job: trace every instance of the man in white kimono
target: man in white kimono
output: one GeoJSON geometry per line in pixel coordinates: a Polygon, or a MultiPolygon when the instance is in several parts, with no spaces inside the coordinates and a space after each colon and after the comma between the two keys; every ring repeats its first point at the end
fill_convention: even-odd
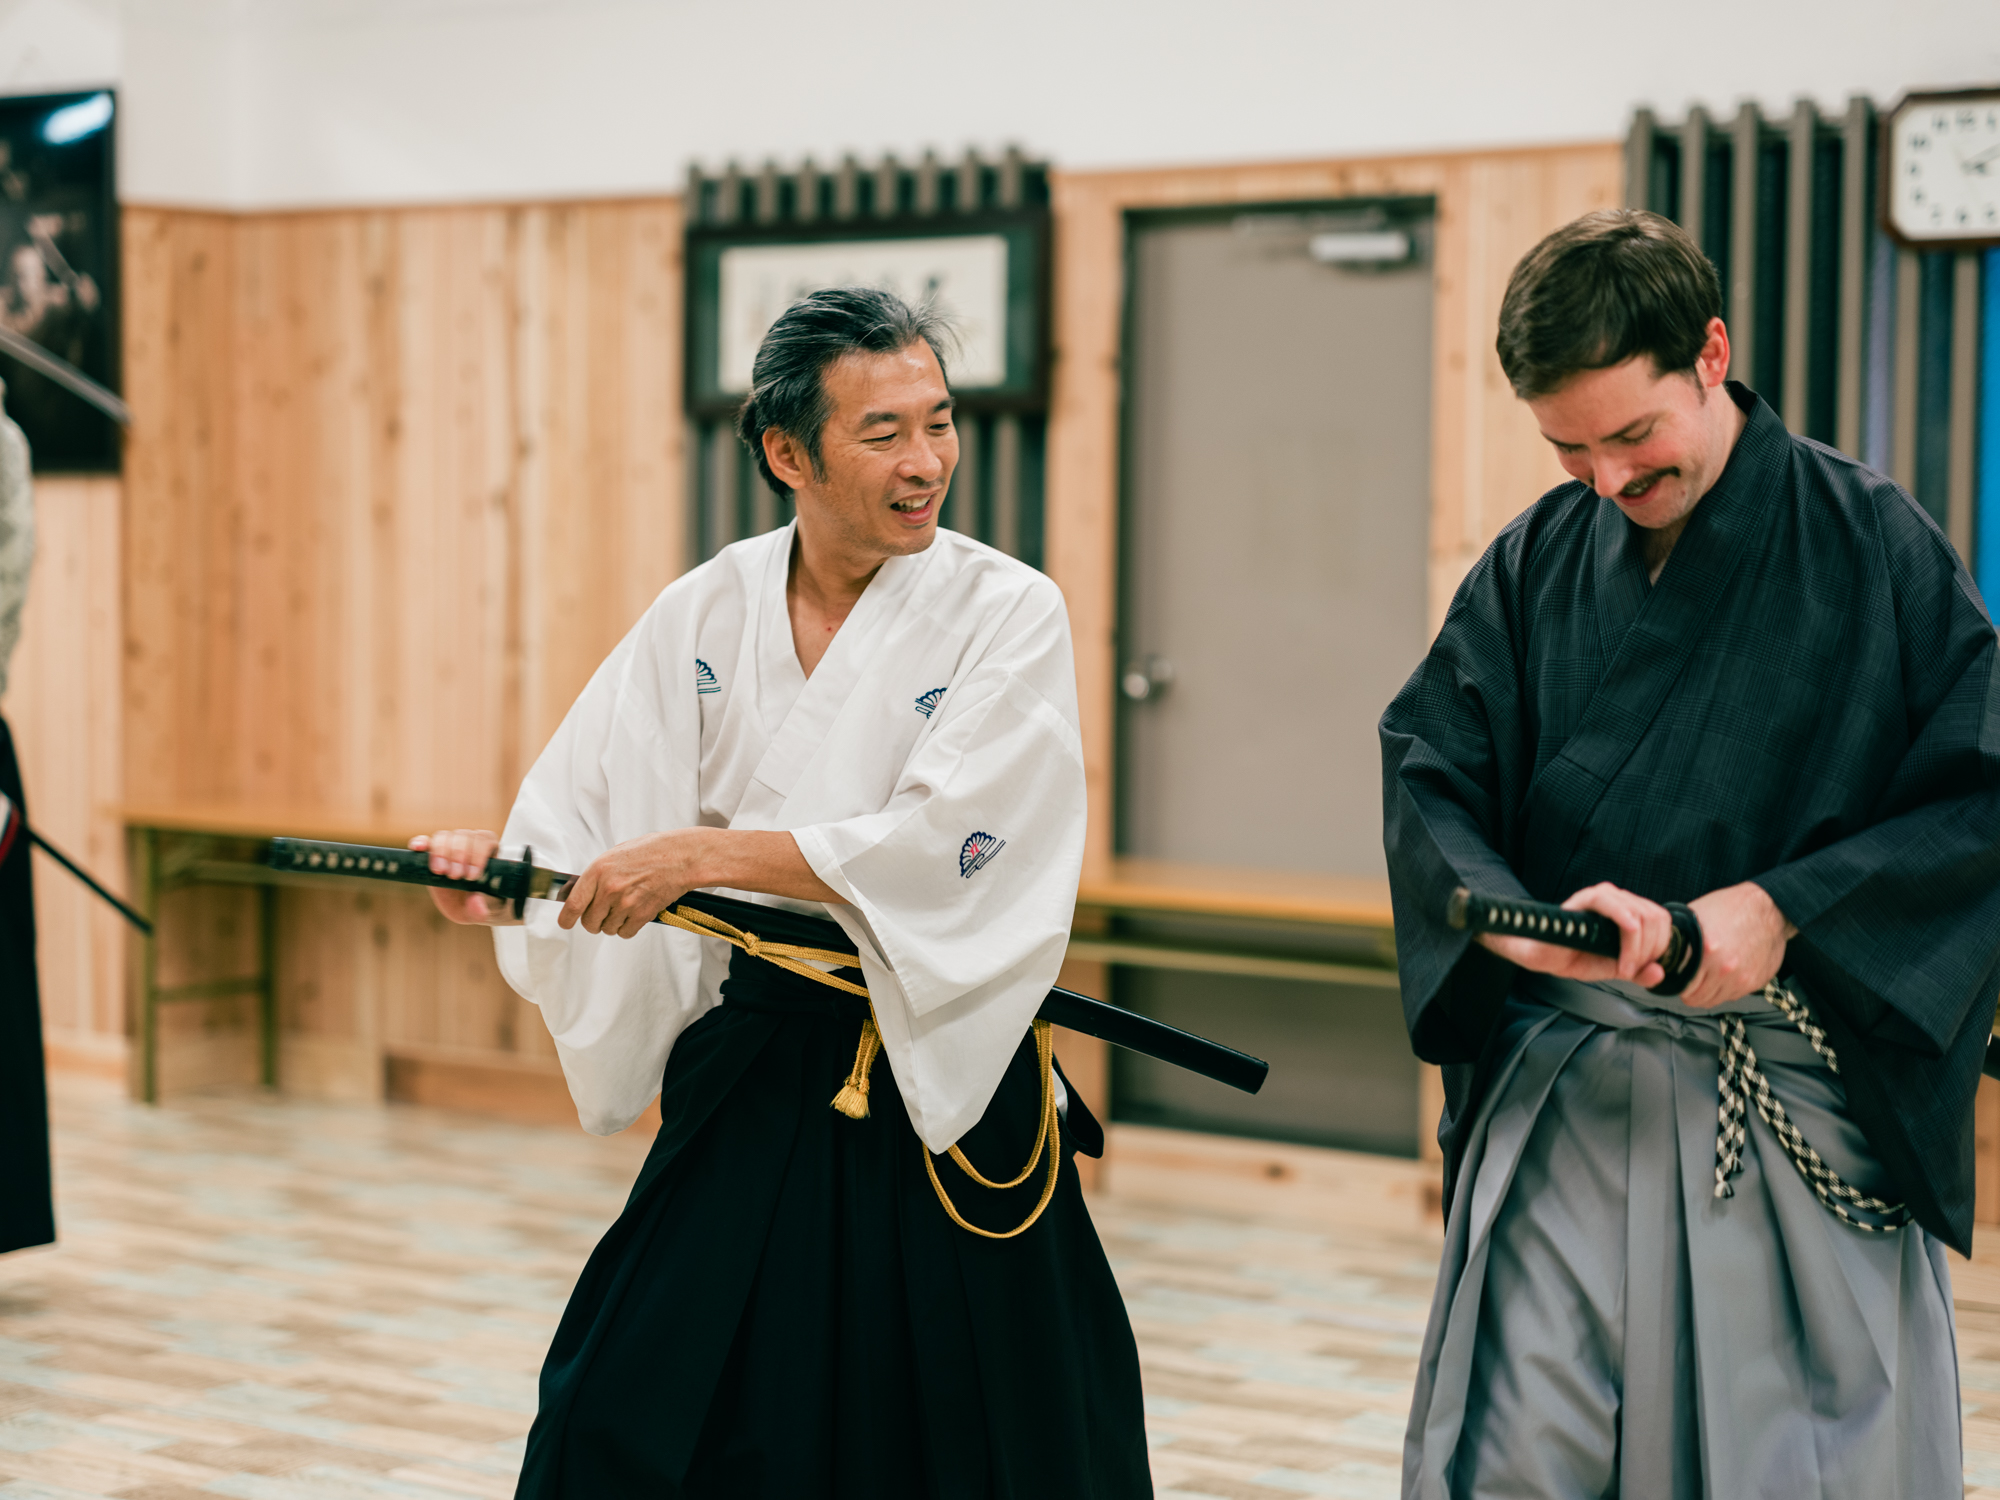
{"type": "MultiPolygon", "coordinates": [[[[1150,1495],[1135,1343],[1080,1194],[1069,1152],[1098,1149],[1102,1133],[1029,1034],[1063,956],[1080,867],[1085,807],[1070,636],[1061,594],[1042,574],[936,524],[958,452],[937,322],[881,292],[840,288],[810,296],[780,317],[761,346],[738,429],[771,486],[796,498],[795,524],[737,544],[668,587],[594,677],[523,784],[504,841],[581,875],[559,910],[545,903],[523,923],[476,893],[432,892],[452,920],[493,924],[502,972],[545,1015],[586,1128],[617,1131],[659,1094],[663,1126],[626,1209],[586,1266],[548,1358],[518,1494],[535,1497],[1121,1497],[1150,1495]],[[838,921],[861,955],[832,985],[652,920],[690,889],[714,889],[838,921]],[[1060,1170],[1018,1166],[1056,1113],[1060,1170]],[[877,1034],[895,1085],[867,1093],[877,1034]]],[[[463,829],[428,840],[435,872],[475,876],[500,841],[463,829]]]]}

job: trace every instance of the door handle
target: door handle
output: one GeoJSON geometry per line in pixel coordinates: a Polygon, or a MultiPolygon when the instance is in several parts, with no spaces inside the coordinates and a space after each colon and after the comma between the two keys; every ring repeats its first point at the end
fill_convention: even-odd
{"type": "Polygon", "coordinates": [[[1130,701],[1141,702],[1160,697],[1174,682],[1175,673],[1171,662],[1162,657],[1152,656],[1127,665],[1120,678],[1121,691],[1130,701]]]}

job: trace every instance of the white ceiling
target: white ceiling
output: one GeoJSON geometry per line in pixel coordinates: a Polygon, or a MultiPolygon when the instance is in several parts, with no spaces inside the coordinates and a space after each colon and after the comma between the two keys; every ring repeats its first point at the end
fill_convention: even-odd
{"type": "Polygon", "coordinates": [[[689,162],[1020,143],[1070,168],[1288,158],[1619,137],[1638,102],[1675,116],[1692,100],[1726,110],[1747,95],[1781,111],[1800,93],[1837,107],[1852,90],[1890,99],[1906,87],[2000,81],[2000,7],[1988,0],[1690,0],[1669,8],[1626,0],[1149,0],[1019,0],[852,9],[805,0],[0,0],[0,91],[111,82],[122,87],[121,186],[128,200],[236,207],[611,195],[675,190],[689,162]]]}

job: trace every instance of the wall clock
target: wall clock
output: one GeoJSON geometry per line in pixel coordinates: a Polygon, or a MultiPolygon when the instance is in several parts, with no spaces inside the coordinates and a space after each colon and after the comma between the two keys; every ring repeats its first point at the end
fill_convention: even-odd
{"type": "Polygon", "coordinates": [[[1985,89],[1909,94],[1895,106],[1883,123],[1883,211],[1885,227],[1901,244],[1918,249],[1967,249],[2000,245],[2000,86],[1985,89]]]}

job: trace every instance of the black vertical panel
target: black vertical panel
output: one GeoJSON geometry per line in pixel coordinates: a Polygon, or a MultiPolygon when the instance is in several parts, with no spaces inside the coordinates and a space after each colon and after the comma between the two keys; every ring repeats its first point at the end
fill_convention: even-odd
{"type": "Polygon", "coordinates": [[[1917,370],[1915,497],[1941,528],[1948,525],[1954,255],[1949,251],[1924,253],[1919,260],[1919,321],[1917,370]]]}
{"type": "Polygon", "coordinates": [[[1645,206],[1652,211],[1677,220],[1680,215],[1681,171],[1681,145],[1675,138],[1655,133],[1652,142],[1645,199],[1645,206]]]}
{"type": "Polygon", "coordinates": [[[1710,137],[1704,181],[1701,245],[1704,251],[1717,269],[1721,283],[1725,289],[1729,286],[1732,272],[1730,249],[1734,171],[1733,151],[1728,134],[1718,131],[1710,137]]]}
{"type": "Polygon", "coordinates": [[[1754,365],[1749,382],[1772,408],[1783,408],[1784,313],[1790,152],[1784,139],[1766,140],[1759,152],[1755,270],[1755,318],[1754,365]]]}
{"type": "Polygon", "coordinates": [[[1021,418],[1020,492],[1018,503],[1018,559],[1039,570],[1043,569],[1045,560],[1044,525],[1046,422],[1042,416],[1021,418]]]}
{"type": "Polygon", "coordinates": [[[1825,137],[1816,142],[1811,167],[1814,176],[1810,255],[1808,358],[1805,435],[1830,444],[1837,440],[1839,379],[1839,337],[1844,157],[1839,137],[1825,137]]]}

